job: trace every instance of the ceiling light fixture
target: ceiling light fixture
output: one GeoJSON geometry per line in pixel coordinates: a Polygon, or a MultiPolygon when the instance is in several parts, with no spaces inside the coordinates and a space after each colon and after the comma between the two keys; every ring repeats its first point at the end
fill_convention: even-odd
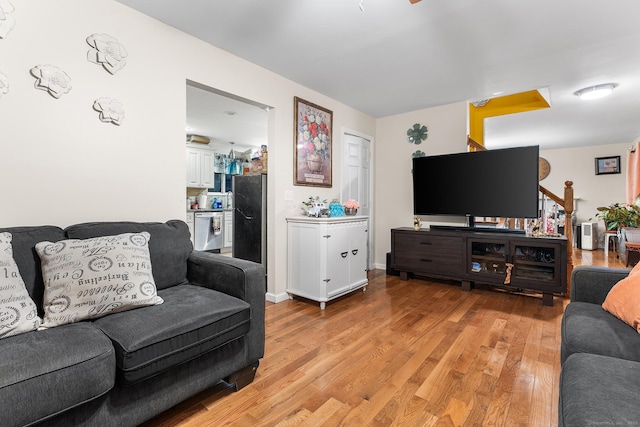
{"type": "Polygon", "coordinates": [[[480,100],[471,102],[472,105],[477,108],[482,107],[484,107],[489,101],[489,99],[482,99],[484,100],[480,100]]]}
{"type": "Polygon", "coordinates": [[[578,96],[581,100],[588,100],[601,98],[611,94],[618,85],[617,83],[606,83],[587,87],[574,92],[574,95],[578,96]]]}

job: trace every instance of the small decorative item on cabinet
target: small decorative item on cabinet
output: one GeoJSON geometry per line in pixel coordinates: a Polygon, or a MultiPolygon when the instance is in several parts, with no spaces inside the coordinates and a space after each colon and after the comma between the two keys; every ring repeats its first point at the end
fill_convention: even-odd
{"type": "Polygon", "coordinates": [[[418,216],[414,216],[413,219],[413,224],[414,230],[419,231],[421,228],[421,221],[419,217],[418,216]]]}
{"type": "Polygon", "coordinates": [[[328,216],[329,212],[325,205],[327,202],[326,200],[320,201],[319,196],[314,197],[310,196],[308,200],[304,202],[302,202],[304,206],[303,211],[305,215],[310,217],[312,216],[317,217],[328,216]]]}
{"type": "Polygon", "coordinates": [[[343,204],[345,214],[349,216],[353,216],[357,214],[357,211],[360,206],[358,202],[357,201],[353,199],[349,199],[348,201],[343,204]]]}
{"type": "Polygon", "coordinates": [[[330,217],[341,217],[345,216],[345,209],[343,209],[343,207],[337,199],[333,199],[329,206],[330,217]]]}

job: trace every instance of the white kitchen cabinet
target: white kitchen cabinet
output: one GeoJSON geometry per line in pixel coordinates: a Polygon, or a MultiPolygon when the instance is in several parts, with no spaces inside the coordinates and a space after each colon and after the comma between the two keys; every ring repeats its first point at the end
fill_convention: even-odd
{"type": "Polygon", "coordinates": [[[186,152],[186,175],[187,187],[210,188],[214,187],[214,152],[210,150],[187,147],[186,152]]]}
{"type": "Polygon", "coordinates": [[[186,213],[186,223],[190,234],[190,238],[193,245],[194,243],[194,230],[195,232],[194,225],[194,212],[188,211],[186,213]]]}
{"type": "Polygon", "coordinates": [[[229,249],[232,247],[233,241],[233,211],[224,211],[224,242],[223,244],[224,248],[229,249]]]}
{"type": "Polygon", "coordinates": [[[320,218],[301,217],[287,218],[288,228],[288,260],[287,293],[299,296],[320,302],[320,308],[324,309],[327,301],[361,288],[367,287],[368,217],[362,216],[346,217],[320,218]]]}

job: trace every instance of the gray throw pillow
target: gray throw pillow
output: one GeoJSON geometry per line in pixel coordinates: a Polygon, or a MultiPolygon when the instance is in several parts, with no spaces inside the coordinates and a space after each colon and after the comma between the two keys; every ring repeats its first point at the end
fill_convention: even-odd
{"type": "Polygon", "coordinates": [[[0,338],[16,335],[38,329],[41,323],[41,319],[37,316],[37,307],[29,295],[17,265],[13,257],[12,240],[12,235],[8,232],[2,232],[0,235],[0,338]]]}
{"type": "Polygon", "coordinates": [[[42,328],[46,328],[100,317],[110,314],[150,305],[162,304],[163,300],[157,295],[148,248],[149,232],[142,232],[99,237],[81,240],[77,239],[37,243],[35,248],[41,260],[44,287],[44,316],[42,328]]]}

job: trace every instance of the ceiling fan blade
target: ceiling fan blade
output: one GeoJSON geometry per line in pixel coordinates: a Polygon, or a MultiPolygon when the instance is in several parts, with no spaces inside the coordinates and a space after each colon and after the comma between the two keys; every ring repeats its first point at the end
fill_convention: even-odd
{"type": "Polygon", "coordinates": [[[422,0],[409,0],[411,4],[414,4],[422,0]]]}

